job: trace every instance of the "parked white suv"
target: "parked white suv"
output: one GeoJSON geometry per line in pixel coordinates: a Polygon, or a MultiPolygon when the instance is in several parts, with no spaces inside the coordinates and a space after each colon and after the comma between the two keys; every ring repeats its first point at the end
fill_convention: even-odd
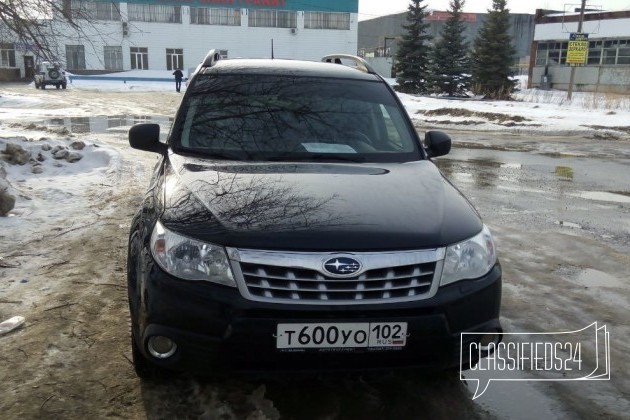
{"type": "Polygon", "coordinates": [[[67,80],[64,72],[59,65],[49,62],[41,62],[36,66],[36,70],[34,78],[35,87],[38,88],[45,89],[47,85],[54,85],[57,89],[61,88],[66,89],[67,85],[67,80]]]}

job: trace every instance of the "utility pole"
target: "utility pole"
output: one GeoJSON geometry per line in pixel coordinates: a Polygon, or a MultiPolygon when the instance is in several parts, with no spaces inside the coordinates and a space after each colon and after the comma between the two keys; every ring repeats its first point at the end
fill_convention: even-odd
{"type": "MultiPolygon", "coordinates": [[[[572,99],[573,88],[575,77],[576,67],[574,64],[571,68],[570,78],[567,97],[568,101],[572,99]]],[[[578,24],[577,33],[582,33],[583,28],[584,12],[586,5],[586,0],[582,0],[581,5],[580,14],[578,24]]]]}

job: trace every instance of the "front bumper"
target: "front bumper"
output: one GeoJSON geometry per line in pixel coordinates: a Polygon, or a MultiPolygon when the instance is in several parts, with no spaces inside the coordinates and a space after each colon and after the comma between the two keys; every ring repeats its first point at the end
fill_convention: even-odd
{"type": "MultiPolygon", "coordinates": [[[[200,373],[207,373],[219,370],[246,371],[269,371],[356,370],[410,368],[444,369],[460,365],[461,332],[501,332],[499,317],[501,294],[501,269],[498,263],[485,277],[472,281],[463,281],[440,288],[433,298],[411,302],[382,304],[317,306],[262,303],[244,299],[238,290],[203,282],[182,281],[165,273],[155,264],[149,264],[144,281],[136,341],[141,344],[141,352],[154,363],[169,369],[200,373]],[[278,323],[315,323],[320,322],[408,322],[408,334],[406,347],[396,350],[372,351],[363,349],[350,352],[286,351],[277,350],[275,335],[278,323]],[[177,344],[177,351],[172,357],[165,359],[154,359],[147,350],[147,342],[151,336],[167,336],[177,344]]],[[[481,336],[465,335],[466,340],[478,341],[481,336]]],[[[462,360],[469,360],[466,341],[462,360]]]]}

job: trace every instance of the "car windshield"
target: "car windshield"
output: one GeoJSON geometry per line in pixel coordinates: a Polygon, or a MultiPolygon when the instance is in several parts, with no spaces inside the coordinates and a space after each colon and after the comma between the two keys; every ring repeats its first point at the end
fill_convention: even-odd
{"type": "Polygon", "coordinates": [[[214,74],[197,76],[189,95],[182,106],[169,141],[175,152],[203,154],[218,158],[241,160],[274,160],[375,161],[396,162],[423,159],[412,127],[392,94],[382,82],[326,78],[240,74],[221,75],[214,74]]]}

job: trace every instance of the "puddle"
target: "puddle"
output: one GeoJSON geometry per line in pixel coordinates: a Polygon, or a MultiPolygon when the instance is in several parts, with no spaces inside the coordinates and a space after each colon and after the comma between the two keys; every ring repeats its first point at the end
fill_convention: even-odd
{"type": "Polygon", "coordinates": [[[116,116],[73,117],[57,118],[52,118],[41,123],[50,129],[66,128],[70,133],[104,133],[122,128],[126,129],[138,123],[157,123],[163,128],[162,132],[167,132],[173,122],[173,118],[161,116],[124,116],[118,115],[116,116]]]}
{"type": "Polygon", "coordinates": [[[445,175],[455,182],[472,183],[479,188],[490,188],[496,186],[498,182],[518,183],[524,166],[520,163],[514,162],[503,162],[490,158],[476,158],[472,159],[458,160],[444,159],[437,161],[437,165],[445,175]]]}
{"type": "Polygon", "coordinates": [[[555,171],[555,173],[558,177],[563,178],[570,179],[572,180],[574,176],[574,173],[572,168],[567,166],[556,166],[555,171]]]}
{"type": "Polygon", "coordinates": [[[581,271],[576,278],[577,283],[586,287],[599,287],[622,288],[626,286],[621,280],[604,272],[598,270],[592,269],[586,269],[581,271]]]}
{"type": "Polygon", "coordinates": [[[626,191],[609,191],[609,193],[614,194],[626,196],[630,197],[630,192],[626,191]]]}
{"type": "Polygon", "coordinates": [[[524,144],[520,145],[519,144],[507,145],[498,145],[478,143],[466,142],[457,142],[456,145],[457,148],[468,149],[475,149],[490,150],[508,152],[530,152],[535,150],[534,148],[524,144]]]}
{"type": "Polygon", "coordinates": [[[453,172],[449,175],[449,179],[454,182],[460,182],[467,183],[472,182],[474,181],[473,176],[471,173],[459,172],[453,172]]]}
{"type": "Polygon", "coordinates": [[[501,190],[506,191],[517,193],[522,193],[543,194],[547,194],[547,191],[541,189],[524,187],[519,185],[519,186],[498,185],[496,188],[501,190]]]}
{"type": "Polygon", "coordinates": [[[630,288],[630,282],[625,282],[619,278],[602,271],[590,268],[583,268],[572,266],[564,266],[555,271],[556,273],[568,281],[585,287],[594,289],[605,288],[621,288],[625,289],[630,288]]]}
{"type": "Polygon", "coordinates": [[[572,196],[591,200],[602,201],[614,202],[619,203],[630,203],[630,196],[623,195],[621,194],[608,192],[590,191],[583,191],[576,194],[572,194],[572,196]]]}
{"type": "Polygon", "coordinates": [[[462,163],[465,163],[475,167],[484,167],[497,168],[501,168],[503,164],[500,162],[495,160],[489,159],[470,159],[462,163]]]}
{"type": "Polygon", "coordinates": [[[558,159],[575,158],[583,157],[587,155],[583,154],[569,153],[559,152],[540,152],[539,155],[558,159]]]}
{"type": "Polygon", "coordinates": [[[565,221],[559,220],[561,221],[555,221],[554,223],[563,227],[567,227],[577,229],[582,229],[582,226],[576,223],[565,221]]]}
{"type": "MultiPolygon", "coordinates": [[[[481,407],[500,419],[519,419],[528,420],[534,418],[553,418],[564,417],[568,414],[560,404],[554,400],[550,394],[540,384],[533,381],[534,377],[515,371],[490,371],[477,370],[473,376],[486,381],[493,380],[489,385],[487,391],[481,396],[473,401],[481,407]]],[[[466,386],[472,395],[477,387],[475,381],[465,381],[466,386]]],[[[470,371],[462,371],[463,377],[470,377],[470,371]]],[[[488,362],[480,361],[480,366],[488,362]]]]}
{"type": "Polygon", "coordinates": [[[505,169],[522,169],[522,164],[518,163],[505,163],[500,165],[500,168],[505,169]]]}

